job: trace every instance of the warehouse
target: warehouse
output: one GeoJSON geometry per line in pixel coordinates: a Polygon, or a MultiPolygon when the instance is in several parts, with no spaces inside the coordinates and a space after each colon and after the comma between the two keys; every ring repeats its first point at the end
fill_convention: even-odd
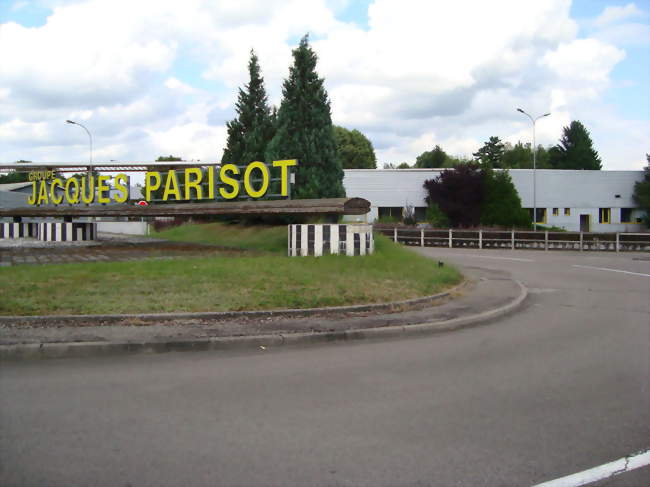
{"type": "MultiPolygon", "coordinates": [[[[635,207],[632,197],[635,182],[643,180],[643,171],[536,170],[524,169],[510,169],[509,173],[522,201],[522,206],[531,210],[534,205],[533,190],[535,177],[537,221],[541,225],[558,227],[570,231],[613,232],[638,232],[644,228],[641,222],[643,212],[635,207]]],[[[426,209],[424,182],[438,176],[442,169],[388,169],[384,170],[368,169],[346,169],[344,183],[347,195],[364,198],[371,202],[371,211],[365,217],[369,223],[383,217],[401,217],[405,207],[412,206],[417,220],[424,222],[426,209]]]]}

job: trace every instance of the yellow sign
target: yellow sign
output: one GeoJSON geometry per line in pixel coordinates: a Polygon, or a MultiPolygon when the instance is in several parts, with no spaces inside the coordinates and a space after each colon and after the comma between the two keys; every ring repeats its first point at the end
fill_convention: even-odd
{"type": "MultiPolygon", "coordinates": [[[[271,176],[269,166],[258,160],[247,165],[242,172],[235,164],[223,164],[216,175],[214,166],[208,166],[206,170],[199,168],[188,168],[181,171],[171,170],[162,173],[155,171],[146,172],[143,192],[146,200],[152,200],[152,192],[163,189],[162,201],[180,201],[193,199],[215,199],[215,189],[221,198],[228,200],[237,197],[243,189],[250,198],[261,198],[266,194],[270,186],[271,176]]],[[[72,177],[65,180],[60,179],[51,171],[29,173],[32,184],[32,194],[28,199],[29,205],[60,204],[64,201],[69,204],[89,203],[125,203],[129,198],[128,177],[124,174],[119,174],[113,177],[102,175],[95,177],[72,177]]],[[[272,166],[280,169],[280,196],[288,196],[289,180],[289,168],[297,165],[297,159],[273,161],[272,166]]]]}

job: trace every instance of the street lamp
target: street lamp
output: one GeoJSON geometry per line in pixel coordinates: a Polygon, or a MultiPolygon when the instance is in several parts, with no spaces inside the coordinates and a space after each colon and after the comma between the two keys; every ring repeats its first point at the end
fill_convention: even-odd
{"type": "Polygon", "coordinates": [[[83,125],[80,123],[69,120],[66,120],[66,123],[80,126],[81,127],[86,131],[89,137],[90,151],[90,157],[89,162],[90,164],[89,177],[91,177],[92,171],[92,136],[88,129],[83,125]]]}
{"type": "Polygon", "coordinates": [[[533,211],[533,217],[534,231],[538,230],[537,229],[536,196],[536,151],[537,149],[536,144],[535,127],[536,121],[542,118],[550,115],[550,112],[539,116],[534,118],[530,115],[520,108],[517,108],[517,111],[527,116],[531,120],[533,128],[533,202],[534,206],[533,211]]]}

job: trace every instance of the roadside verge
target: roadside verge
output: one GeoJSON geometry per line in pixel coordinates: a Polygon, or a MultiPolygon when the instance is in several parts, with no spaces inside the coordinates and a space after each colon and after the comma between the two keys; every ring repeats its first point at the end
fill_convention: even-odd
{"type": "Polygon", "coordinates": [[[479,325],[507,315],[521,307],[527,296],[527,289],[521,282],[514,280],[506,272],[475,268],[467,269],[470,279],[465,283],[437,296],[439,305],[390,313],[397,303],[388,303],[371,310],[368,306],[337,308],[335,313],[328,313],[329,309],[305,310],[285,310],[281,313],[275,312],[256,312],[216,318],[210,314],[183,314],[175,319],[157,319],[152,315],[151,320],[129,325],[115,324],[72,326],[59,325],[42,327],[36,322],[21,322],[17,327],[4,320],[0,325],[0,360],[14,360],[98,356],[134,353],[157,353],[175,351],[195,351],[249,349],[265,350],[271,347],[314,344],[355,340],[395,338],[438,333],[479,325]],[[302,313],[292,316],[293,311],[302,313]]]}

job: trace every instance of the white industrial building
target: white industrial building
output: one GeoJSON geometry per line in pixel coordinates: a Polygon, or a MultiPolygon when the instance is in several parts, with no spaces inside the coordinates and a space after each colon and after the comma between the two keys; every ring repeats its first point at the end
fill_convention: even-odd
{"type": "MultiPolygon", "coordinates": [[[[533,209],[533,176],[535,171],[536,187],[536,206],[538,210],[538,224],[559,227],[569,231],[616,232],[637,232],[643,229],[641,221],[643,212],[635,207],[632,197],[635,182],[643,180],[643,171],[552,170],[510,169],[509,173],[518,192],[524,208],[533,209]]],[[[364,198],[371,202],[371,212],[364,216],[352,218],[371,223],[383,216],[401,217],[406,206],[413,206],[417,220],[424,222],[426,209],[424,182],[437,177],[443,169],[345,169],[344,185],[347,195],[364,198]]]]}

